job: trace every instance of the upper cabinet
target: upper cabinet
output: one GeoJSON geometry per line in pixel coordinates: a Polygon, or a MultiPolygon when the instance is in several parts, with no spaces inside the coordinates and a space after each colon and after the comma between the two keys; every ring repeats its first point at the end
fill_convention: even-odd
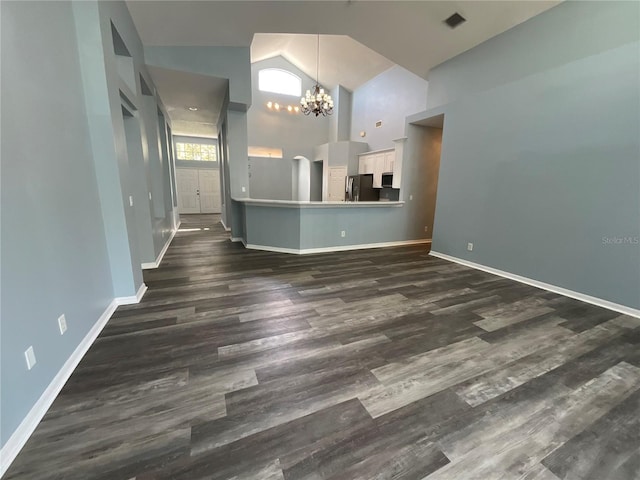
{"type": "Polygon", "coordinates": [[[384,172],[382,173],[393,173],[394,171],[395,155],[395,150],[391,150],[391,151],[384,152],[384,172]]]}
{"type": "Polygon", "coordinates": [[[382,188],[382,175],[385,173],[393,173],[395,178],[396,172],[396,163],[395,159],[396,155],[395,148],[381,151],[364,153],[359,158],[359,165],[358,174],[373,174],[373,188],[382,188]]]}

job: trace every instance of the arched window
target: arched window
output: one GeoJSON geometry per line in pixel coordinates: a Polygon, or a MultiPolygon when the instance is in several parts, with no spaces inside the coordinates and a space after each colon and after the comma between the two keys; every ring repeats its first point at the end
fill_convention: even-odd
{"type": "Polygon", "coordinates": [[[258,86],[260,91],[270,92],[294,96],[301,96],[301,78],[294,74],[285,70],[273,68],[259,70],[258,81],[258,86]]]}

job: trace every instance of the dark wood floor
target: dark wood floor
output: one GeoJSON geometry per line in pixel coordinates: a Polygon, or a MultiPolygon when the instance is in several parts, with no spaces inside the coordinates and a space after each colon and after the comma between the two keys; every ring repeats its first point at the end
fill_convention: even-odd
{"type": "Polygon", "coordinates": [[[144,272],[149,289],[140,304],[119,308],[7,474],[6,479],[366,479],[553,479],[636,480],[640,478],[640,320],[428,256],[423,246],[392,248],[303,256],[251,251],[231,242],[214,216],[185,217],[182,227],[210,229],[178,232],[159,269],[144,272]]]}

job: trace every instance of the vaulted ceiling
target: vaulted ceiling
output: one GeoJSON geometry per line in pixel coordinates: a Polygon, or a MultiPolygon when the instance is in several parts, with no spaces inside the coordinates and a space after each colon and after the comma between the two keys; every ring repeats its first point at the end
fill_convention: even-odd
{"type": "Polygon", "coordinates": [[[286,59],[313,79],[319,78],[324,87],[333,88],[339,84],[351,91],[393,66],[393,62],[362,44],[345,35],[320,35],[318,51],[318,36],[305,34],[270,34],[256,33],[251,44],[251,61],[256,62],[279,55],[286,59]],[[316,64],[319,50],[319,66],[316,64]]]}
{"type": "Polygon", "coordinates": [[[250,46],[255,33],[285,33],[347,35],[395,63],[425,78],[430,68],[556,5],[558,1],[275,1],[129,1],[128,6],[144,45],[168,46],[250,46]],[[453,30],[442,22],[455,12],[459,12],[467,21],[453,30]]]}
{"type": "MultiPolygon", "coordinates": [[[[379,1],[354,0],[334,1],[216,1],[131,1],[127,4],[144,46],[251,46],[252,62],[281,55],[310,76],[316,78],[316,34],[321,34],[319,81],[330,88],[339,83],[352,90],[396,63],[425,79],[431,68],[499,34],[560,3],[556,0],[516,1],[379,1]],[[453,30],[443,21],[456,11],[468,20],[453,30]]],[[[180,89],[180,82],[159,80],[151,72],[167,107],[180,108],[168,101],[168,97],[179,98],[178,93],[170,91],[169,83],[180,89]]]]}

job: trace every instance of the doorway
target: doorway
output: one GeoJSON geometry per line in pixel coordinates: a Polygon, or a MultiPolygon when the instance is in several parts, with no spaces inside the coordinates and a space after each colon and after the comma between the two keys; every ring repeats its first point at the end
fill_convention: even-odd
{"type": "Polygon", "coordinates": [[[333,202],[345,201],[345,189],[347,173],[347,167],[340,166],[338,167],[329,167],[328,196],[328,201],[333,202]]]}
{"type": "Polygon", "coordinates": [[[179,214],[221,213],[221,206],[220,183],[219,170],[215,169],[176,168],[178,203],[179,214]]]}
{"type": "Polygon", "coordinates": [[[438,184],[444,124],[444,114],[439,114],[407,124],[407,139],[405,148],[408,148],[408,156],[411,160],[403,172],[403,194],[414,196],[413,206],[411,214],[416,230],[415,234],[431,240],[434,234],[438,184]]]}

